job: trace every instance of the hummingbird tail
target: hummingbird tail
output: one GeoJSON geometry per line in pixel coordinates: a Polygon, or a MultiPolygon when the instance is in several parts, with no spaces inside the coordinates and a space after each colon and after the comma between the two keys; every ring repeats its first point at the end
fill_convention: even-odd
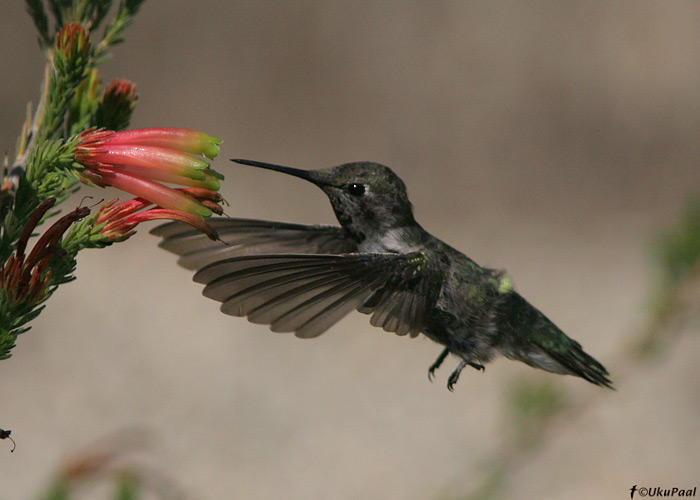
{"type": "Polygon", "coordinates": [[[579,343],[574,340],[568,339],[571,343],[567,352],[550,351],[546,353],[564,367],[572,374],[580,377],[596,385],[613,389],[612,383],[604,366],[594,358],[585,352],[579,343]]]}
{"type": "Polygon", "coordinates": [[[541,312],[516,293],[511,292],[501,305],[503,328],[511,333],[502,339],[502,351],[506,357],[521,361],[531,366],[555,373],[575,375],[599,386],[613,388],[608,372],[602,364],[583,350],[581,344],[569,337],[541,312]]]}

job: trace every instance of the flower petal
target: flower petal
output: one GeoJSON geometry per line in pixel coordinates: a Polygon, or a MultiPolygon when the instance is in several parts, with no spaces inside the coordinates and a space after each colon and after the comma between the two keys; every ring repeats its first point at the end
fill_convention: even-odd
{"type": "Polygon", "coordinates": [[[78,162],[89,165],[92,163],[114,165],[127,164],[160,171],[168,172],[172,174],[198,180],[202,180],[201,170],[209,168],[209,163],[204,160],[176,150],[158,147],[134,145],[114,145],[110,144],[105,148],[83,148],[75,153],[78,162]]]}
{"type": "Polygon", "coordinates": [[[215,191],[203,188],[195,187],[191,188],[178,188],[178,190],[189,195],[202,204],[212,210],[212,212],[218,215],[223,214],[223,207],[221,206],[221,202],[225,202],[221,194],[215,191]]]}
{"type": "Polygon", "coordinates": [[[122,172],[105,170],[101,174],[106,183],[117,188],[149,201],[159,207],[186,212],[203,218],[211,216],[212,211],[186,194],[174,189],[160,184],[154,181],[136,176],[130,175],[122,172]]]}
{"type": "Polygon", "coordinates": [[[142,198],[136,198],[117,204],[119,200],[117,199],[104,203],[98,212],[95,222],[97,224],[102,224],[119,219],[143,209],[152,204],[153,203],[142,198]]]}
{"type": "Polygon", "coordinates": [[[130,221],[137,221],[137,223],[152,220],[166,219],[184,222],[198,229],[207,235],[210,239],[214,240],[218,239],[217,233],[205,220],[187,213],[173,210],[159,209],[151,209],[129,216],[130,221]]]}
{"type": "Polygon", "coordinates": [[[132,175],[151,179],[157,181],[186,186],[206,188],[217,192],[220,188],[221,184],[216,172],[210,169],[196,171],[201,175],[200,179],[189,178],[180,176],[167,172],[129,165],[120,165],[115,167],[120,171],[132,175]]]}
{"type": "Polygon", "coordinates": [[[219,144],[222,140],[195,130],[175,128],[147,128],[116,132],[105,141],[116,144],[147,145],[174,149],[194,154],[201,154],[211,159],[215,158],[219,153],[219,144]]]}

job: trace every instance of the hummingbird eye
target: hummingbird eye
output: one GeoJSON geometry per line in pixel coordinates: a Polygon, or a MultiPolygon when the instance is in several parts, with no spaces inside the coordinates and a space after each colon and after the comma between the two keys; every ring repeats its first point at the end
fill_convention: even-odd
{"type": "Polygon", "coordinates": [[[354,183],[347,185],[348,192],[352,195],[356,196],[360,196],[365,194],[366,189],[364,184],[354,183]]]}

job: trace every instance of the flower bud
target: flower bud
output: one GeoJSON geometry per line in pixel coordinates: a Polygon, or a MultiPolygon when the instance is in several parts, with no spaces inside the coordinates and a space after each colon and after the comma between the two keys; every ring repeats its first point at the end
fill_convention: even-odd
{"type": "Polygon", "coordinates": [[[96,120],[98,127],[102,127],[113,130],[122,130],[128,126],[137,100],[136,85],[124,79],[115,79],[103,93],[101,101],[97,111],[96,120]]]}
{"type": "Polygon", "coordinates": [[[56,37],[54,56],[54,64],[58,72],[68,75],[72,78],[76,78],[81,76],[89,60],[91,48],[89,37],[89,32],[78,22],[66,23],[58,33],[56,37]]]}

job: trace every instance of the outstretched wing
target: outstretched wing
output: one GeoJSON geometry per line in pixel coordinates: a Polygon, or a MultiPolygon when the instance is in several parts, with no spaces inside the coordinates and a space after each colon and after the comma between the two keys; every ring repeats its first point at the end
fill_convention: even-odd
{"type": "Polygon", "coordinates": [[[354,309],[373,315],[370,323],[401,335],[409,333],[415,336],[422,330],[428,306],[425,290],[430,278],[427,257],[422,251],[406,254],[366,254],[320,255],[286,254],[235,257],[209,264],[196,273],[194,280],[205,285],[204,295],[222,303],[221,309],[225,314],[247,317],[252,323],[269,324],[274,332],[295,332],[298,337],[308,338],[320,335],[354,309]]]}
{"type": "Polygon", "coordinates": [[[344,228],[333,226],[314,226],[270,221],[230,218],[214,218],[207,221],[218,233],[220,241],[213,241],[200,231],[186,224],[179,222],[164,224],[153,229],[150,233],[163,238],[159,246],[180,256],[178,263],[187,269],[199,269],[210,263],[233,257],[257,254],[283,253],[340,254],[356,251],[356,244],[347,237],[344,228]]]}

